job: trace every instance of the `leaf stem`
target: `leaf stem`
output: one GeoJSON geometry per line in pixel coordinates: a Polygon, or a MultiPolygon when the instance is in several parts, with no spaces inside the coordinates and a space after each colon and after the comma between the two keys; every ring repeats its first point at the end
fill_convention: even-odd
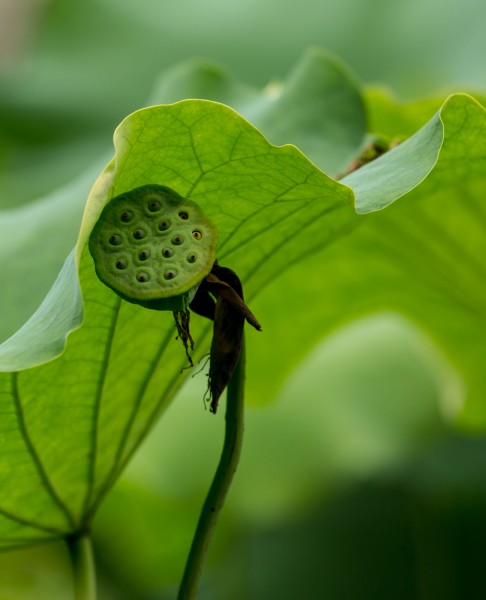
{"type": "Polygon", "coordinates": [[[95,564],[93,554],[91,537],[89,532],[83,531],[74,534],[67,539],[67,543],[71,559],[73,570],[74,589],[75,593],[75,600],[96,600],[95,564]]]}
{"type": "Polygon", "coordinates": [[[228,384],[227,393],[226,422],[224,444],[220,460],[212,483],[202,509],[192,543],[178,595],[178,600],[195,600],[204,564],[217,521],[238,465],[242,445],[244,426],[244,397],[245,367],[246,359],[244,333],[243,335],[240,356],[235,370],[228,384]]]}

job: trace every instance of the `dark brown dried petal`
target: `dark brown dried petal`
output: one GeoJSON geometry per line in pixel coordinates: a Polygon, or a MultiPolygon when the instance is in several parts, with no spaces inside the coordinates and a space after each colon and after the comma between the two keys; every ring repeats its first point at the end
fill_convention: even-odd
{"type": "Polygon", "coordinates": [[[257,329],[261,331],[261,326],[244,302],[241,282],[236,274],[230,269],[214,265],[212,271],[201,284],[190,306],[193,311],[201,315],[214,320],[213,335],[210,352],[209,389],[210,395],[210,411],[216,414],[219,399],[226,387],[237,365],[241,351],[244,325],[245,319],[257,329]],[[210,293],[216,298],[216,302],[212,299],[210,293]]]}

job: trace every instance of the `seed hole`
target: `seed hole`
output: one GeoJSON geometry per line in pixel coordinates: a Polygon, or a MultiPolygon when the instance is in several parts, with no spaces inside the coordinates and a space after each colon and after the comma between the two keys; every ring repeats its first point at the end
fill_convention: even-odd
{"type": "Polygon", "coordinates": [[[194,253],[189,253],[186,258],[187,262],[191,263],[195,263],[197,259],[197,255],[194,253]]]}
{"type": "Polygon", "coordinates": [[[137,281],[143,283],[148,281],[149,279],[149,275],[145,272],[139,272],[136,277],[137,281]]]}
{"type": "Polygon", "coordinates": [[[120,216],[120,220],[125,223],[131,222],[133,218],[133,214],[132,212],[127,210],[128,211],[123,211],[120,216]]]}
{"type": "Polygon", "coordinates": [[[143,261],[147,260],[150,256],[150,250],[146,249],[139,252],[138,257],[141,261],[143,261]]]}
{"type": "Polygon", "coordinates": [[[111,245],[117,246],[121,244],[122,244],[122,240],[121,236],[114,234],[108,240],[111,245]]]}
{"type": "Polygon", "coordinates": [[[120,270],[123,270],[127,268],[128,264],[127,260],[125,259],[119,259],[115,264],[116,268],[120,270]]]}
{"type": "Polygon", "coordinates": [[[173,250],[169,248],[166,248],[162,250],[162,256],[165,258],[169,258],[173,256],[174,252],[173,250]]]}
{"type": "Polygon", "coordinates": [[[180,235],[175,235],[171,240],[172,244],[176,245],[180,245],[183,244],[184,240],[182,236],[180,235]]]}
{"type": "Polygon", "coordinates": [[[146,232],[142,229],[136,229],[133,233],[133,237],[138,240],[145,238],[146,234],[146,232]]]}
{"type": "Polygon", "coordinates": [[[148,210],[151,212],[156,212],[160,210],[161,206],[160,202],[156,200],[151,200],[148,204],[148,210]]]}
{"type": "Polygon", "coordinates": [[[179,218],[182,220],[188,220],[189,216],[187,212],[183,211],[179,212],[179,218]]]}
{"type": "Polygon", "coordinates": [[[173,269],[169,269],[164,272],[164,277],[166,280],[170,280],[175,278],[177,274],[177,271],[173,269]]]}
{"type": "Polygon", "coordinates": [[[201,240],[202,238],[202,234],[199,230],[195,230],[192,232],[193,238],[197,240],[201,240]]]}
{"type": "Polygon", "coordinates": [[[169,223],[171,222],[165,219],[159,222],[158,229],[161,231],[165,231],[169,229],[171,224],[169,223]]]}

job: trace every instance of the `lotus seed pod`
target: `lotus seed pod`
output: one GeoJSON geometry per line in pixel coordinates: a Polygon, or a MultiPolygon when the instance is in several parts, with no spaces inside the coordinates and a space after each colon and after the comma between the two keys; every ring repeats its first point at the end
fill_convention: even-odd
{"type": "Polygon", "coordinates": [[[193,297],[199,284],[210,271],[216,259],[217,232],[214,225],[204,214],[201,208],[195,203],[182,197],[172,189],[159,185],[146,185],[114,197],[104,208],[90,236],[89,248],[94,261],[96,272],[101,281],[127,301],[158,310],[185,310],[193,297]]]}

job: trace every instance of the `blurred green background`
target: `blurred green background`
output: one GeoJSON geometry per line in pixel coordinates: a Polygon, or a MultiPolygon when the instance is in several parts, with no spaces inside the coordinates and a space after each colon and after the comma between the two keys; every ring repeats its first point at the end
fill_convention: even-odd
{"type": "MultiPolygon", "coordinates": [[[[249,408],[243,460],[212,548],[200,599],[448,599],[480,598],[486,595],[482,566],[486,558],[486,441],[481,437],[471,438],[455,430],[454,419],[465,396],[461,380],[438,350],[416,326],[397,314],[381,313],[348,325],[317,345],[283,386],[271,406],[249,408]]],[[[126,114],[146,104],[161,72],[187,59],[210,59],[248,86],[262,86],[282,78],[308,46],[323,46],[343,58],[367,84],[389,87],[402,98],[443,97],[454,90],[485,92],[486,4],[478,0],[365,1],[269,0],[134,1],[96,0],[0,0],[0,207],[5,211],[33,201],[82,176],[88,189],[96,168],[109,155],[112,130],[126,114]]],[[[101,600],[173,598],[204,495],[214,470],[222,440],[222,423],[203,410],[204,377],[193,378],[143,446],[98,515],[94,529],[101,600]]],[[[0,556],[0,599],[72,598],[69,567],[63,547],[51,545],[0,556]]],[[[259,299],[252,308],[259,317],[266,307],[259,299]]]]}

